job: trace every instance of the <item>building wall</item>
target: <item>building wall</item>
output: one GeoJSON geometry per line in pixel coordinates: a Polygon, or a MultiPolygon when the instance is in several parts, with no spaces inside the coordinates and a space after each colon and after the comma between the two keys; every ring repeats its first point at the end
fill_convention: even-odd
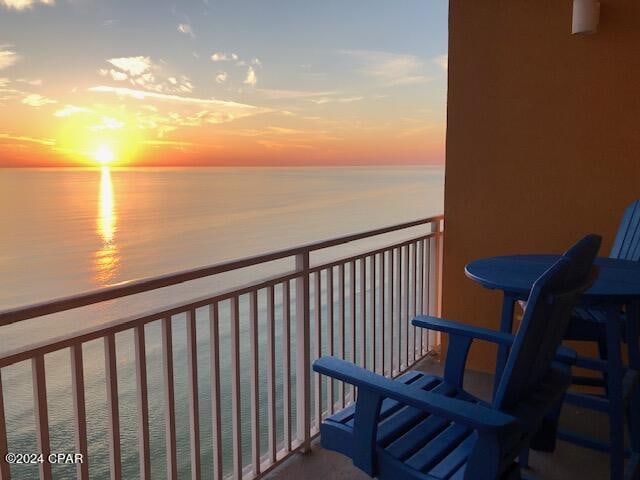
{"type": "MultiPolygon", "coordinates": [[[[444,248],[443,316],[495,329],[499,323],[501,293],[484,289],[464,276],[464,264],[481,257],[524,252],[560,252],[585,233],[596,232],[604,236],[603,253],[608,253],[622,210],[631,200],[640,197],[640,0],[603,0],[600,27],[595,35],[570,35],[572,0],[450,0],[449,78],[445,204],[446,230],[444,248]]],[[[485,346],[471,350],[470,367],[486,371],[493,367],[494,351],[485,346]]]]}

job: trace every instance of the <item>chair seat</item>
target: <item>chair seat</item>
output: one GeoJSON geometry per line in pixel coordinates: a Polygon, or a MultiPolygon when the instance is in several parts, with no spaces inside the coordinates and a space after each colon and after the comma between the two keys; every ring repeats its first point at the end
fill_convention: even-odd
{"type": "MultiPolygon", "coordinates": [[[[441,480],[455,480],[463,478],[467,460],[478,436],[472,430],[390,399],[383,400],[378,423],[377,439],[379,466],[379,478],[441,480]]],[[[351,456],[355,407],[353,403],[325,420],[321,426],[321,437],[323,447],[351,456]]],[[[410,384],[428,391],[474,403],[487,404],[464,391],[444,382],[442,378],[415,371],[411,371],[396,379],[406,384],[410,384]]]]}
{"type": "MultiPolygon", "coordinates": [[[[605,330],[608,319],[606,309],[597,307],[579,307],[574,309],[565,338],[567,340],[590,341],[595,341],[605,338],[605,330]]],[[[626,315],[622,312],[619,316],[619,320],[622,338],[626,340],[626,315]]]]}

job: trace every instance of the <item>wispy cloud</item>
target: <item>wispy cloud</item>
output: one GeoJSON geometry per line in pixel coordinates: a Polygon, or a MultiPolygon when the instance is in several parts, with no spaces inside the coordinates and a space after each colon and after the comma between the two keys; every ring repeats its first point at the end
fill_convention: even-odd
{"type": "Polygon", "coordinates": [[[7,47],[0,46],[0,69],[4,69],[13,65],[19,60],[19,56],[17,55],[15,51],[8,49],[4,49],[7,47]]]}
{"type": "Polygon", "coordinates": [[[55,140],[51,139],[42,138],[38,138],[26,136],[14,135],[6,133],[0,133],[0,140],[5,139],[17,141],[22,142],[34,143],[48,146],[52,146],[56,144],[55,140]]]}
{"type": "Polygon", "coordinates": [[[246,77],[243,83],[254,87],[257,83],[257,76],[255,71],[254,68],[250,66],[247,71],[246,77]]]}
{"type": "Polygon", "coordinates": [[[57,110],[53,115],[57,117],[66,117],[81,113],[86,113],[90,111],[86,108],[72,105],[67,105],[61,109],[57,110]]]}
{"type": "Polygon", "coordinates": [[[195,38],[195,35],[191,26],[189,23],[180,23],[177,28],[178,32],[191,37],[191,38],[195,38]]]}
{"type": "Polygon", "coordinates": [[[149,71],[151,67],[151,61],[150,57],[140,56],[133,57],[124,57],[108,59],[107,62],[127,73],[133,76],[139,76],[149,71]]]}
{"type": "Polygon", "coordinates": [[[298,90],[276,89],[265,89],[263,88],[255,90],[266,98],[275,100],[284,99],[301,99],[319,97],[328,97],[336,94],[338,92],[332,91],[310,91],[298,90]]]}
{"type": "Polygon", "coordinates": [[[226,82],[228,78],[228,73],[226,72],[221,72],[216,75],[215,79],[217,83],[221,84],[226,82]]]}
{"type": "Polygon", "coordinates": [[[353,59],[360,64],[360,71],[365,75],[379,79],[383,84],[388,86],[403,85],[429,82],[431,78],[420,73],[424,65],[422,61],[415,55],[393,53],[380,51],[358,50],[343,50],[339,52],[353,59]]]}
{"type": "Polygon", "coordinates": [[[238,55],[234,53],[218,52],[214,52],[211,56],[211,60],[215,62],[224,61],[236,61],[239,59],[238,55]]]}
{"type": "Polygon", "coordinates": [[[29,94],[22,99],[22,103],[34,107],[40,107],[48,104],[52,104],[57,103],[57,101],[43,96],[38,94],[29,94]]]}
{"type": "Polygon", "coordinates": [[[360,96],[353,96],[351,97],[323,97],[315,99],[315,98],[309,100],[318,105],[330,103],[350,103],[360,101],[366,97],[360,96]]]}
{"type": "Polygon", "coordinates": [[[166,115],[155,113],[139,116],[140,121],[148,128],[157,128],[164,124],[170,124],[184,126],[194,126],[206,123],[222,123],[249,116],[270,112],[270,109],[247,104],[230,101],[225,101],[212,98],[202,98],[138,90],[120,87],[104,86],[90,87],[89,92],[109,93],[138,100],[156,100],[169,103],[198,106],[202,109],[191,115],[186,115],[173,112],[166,115]]]}
{"type": "Polygon", "coordinates": [[[53,5],[55,3],[54,0],[0,0],[0,6],[4,6],[5,8],[19,10],[31,9],[34,5],[39,4],[53,5]]]}
{"type": "Polygon", "coordinates": [[[133,85],[149,90],[162,93],[191,93],[194,87],[189,77],[183,75],[167,76],[162,67],[152,61],[150,57],[146,56],[136,56],[132,57],[123,57],[108,59],[107,62],[117,68],[113,69],[99,69],[100,75],[111,77],[114,81],[124,82],[126,81],[133,85]]]}
{"type": "Polygon", "coordinates": [[[235,102],[212,99],[183,96],[172,94],[168,94],[143,90],[139,90],[123,87],[101,86],[90,87],[88,91],[104,93],[113,93],[122,96],[129,97],[141,100],[148,99],[153,99],[183,103],[199,104],[204,105],[234,106],[248,108],[259,108],[249,105],[235,102]]]}

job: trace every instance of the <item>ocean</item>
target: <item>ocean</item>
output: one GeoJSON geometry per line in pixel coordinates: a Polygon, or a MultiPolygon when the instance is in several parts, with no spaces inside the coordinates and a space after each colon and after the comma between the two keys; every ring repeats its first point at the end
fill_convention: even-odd
{"type": "MultiPolygon", "coordinates": [[[[196,168],[0,169],[0,310],[73,294],[123,282],[254,255],[443,213],[444,168],[435,167],[196,168]]],[[[165,304],[188,299],[282,268],[282,264],[183,285],[0,328],[0,353],[165,304]]],[[[92,341],[84,345],[90,471],[92,478],[108,478],[108,460],[103,341],[92,341]]],[[[10,452],[36,451],[30,362],[23,362],[2,370],[10,452]]],[[[46,356],[48,398],[52,451],[74,453],[69,354],[67,350],[46,356]]],[[[137,441],[132,333],[124,332],[116,337],[117,346],[123,473],[126,479],[138,477],[137,441]]],[[[153,478],[164,478],[164,434],[160,326],[156,321],[146,327],[153,478]]],[[[186,478],[190,472],[186,352],[184,318],[173,318],[177,437],[180,478],[186,478]]],[[[211,417],[209,395],[208,328],[204,312],[198,312],[198,346],[199,372],[203,478],[211,478],[211,417]]],[[[230,430],[223,428],[223,447],[225,471],[231,466],[230,430]]],[[[12,468],[13,478],[35,478],[37,467],[26,466],[12,468]]],[[[53,478],[75,478],[74,467],[56,465],[53,478]]],[[[223,378],[221,396],[228,407],[230,391],[228,378],[223,378]]],[[[245,460],[250,452],[249,436],[242,434],[245,460]]],[[[228,338],[229,328],[221,317],[221,340],[228,338]]],[[[248,402],[243,400],[243,418],[248,419],[248,402]]],[[[226,406],[222,425],[230,425],[226,406]]],[[[264,339],[260,339],[260,359],[264,354],[264,339]]],[[[277,384],[280,404],[283,382],[277,384]]],[[[247,326],[241,326],[241,335],[247,335],[247,326]]],[[[221,351],[222,366],[228,351],[221,351]]],[[[261,405],[261,419],[266,415],[265,406],[261,405]]],[[[241,373],[243,382],[248,379],[248,372],[241,373]]],[[[241,398],[246,399],[248,388],[243,389],[241,398]]],[[[264,434],[262,452],[267,448],[264,434]]]]}

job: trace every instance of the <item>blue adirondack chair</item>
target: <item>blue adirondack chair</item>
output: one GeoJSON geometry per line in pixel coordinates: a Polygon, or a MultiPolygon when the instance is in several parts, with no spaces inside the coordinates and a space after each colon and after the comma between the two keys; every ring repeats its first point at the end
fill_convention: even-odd
{"type": "MultiPolygon", "coordinates": [[[[565,338],[572,340],[597,342],[599,353],[601,359],[607,359],[605,327],[607,319],[607,313],[603,308],[593,307],[580,307],[575,309],[565,338]]],[[[609,258],[633,261],[640,261],[640,200],[635,200],[625,209],[610,253],[609,258]]],[[[606,387],[606,382],[604,378],[599,378],[580,376],[576,376],[572,378],[574,384],[606,387]]],[[[579,357],[577,361],[579,366],[586,369],[592,369],[592,364],[587,358],[579,357]]],[[[621,311],[620,318],[620,327],[624,337],[627,330],[626,315],[621,311]]],[[[632,344],[631,348],[638,348],[632,344]]]]}
{"type": "Polygon", "coordinates": [[[591,235],[580,241],[572,257],[563,257],[538,279],[531,290],[529,303],[519,330],[515,336],[432,317],[417,317],[413,325],[449,333],[449,345],[443,378],[412,370],[394,381],[337,358],[323,357],[314,362],[313,369],[317,372],[354,385],[358,388],[357,402],[326,419],[320,426],[322,447],[348,455],[359,469],[383,480],[456,480],[485,479],[516,480],[521,478],[516,459],[522,449],[526,448],[545,417],[560,401],[570,381],[569,367],[554,360],[574,306],[581,293],[590,286],[596,276],[592,266],[601,238],[591,235]],[[474,338],[512,347],[493,402],[489,404],[463,390],[462,383],[467,354],[474,338]]]}

